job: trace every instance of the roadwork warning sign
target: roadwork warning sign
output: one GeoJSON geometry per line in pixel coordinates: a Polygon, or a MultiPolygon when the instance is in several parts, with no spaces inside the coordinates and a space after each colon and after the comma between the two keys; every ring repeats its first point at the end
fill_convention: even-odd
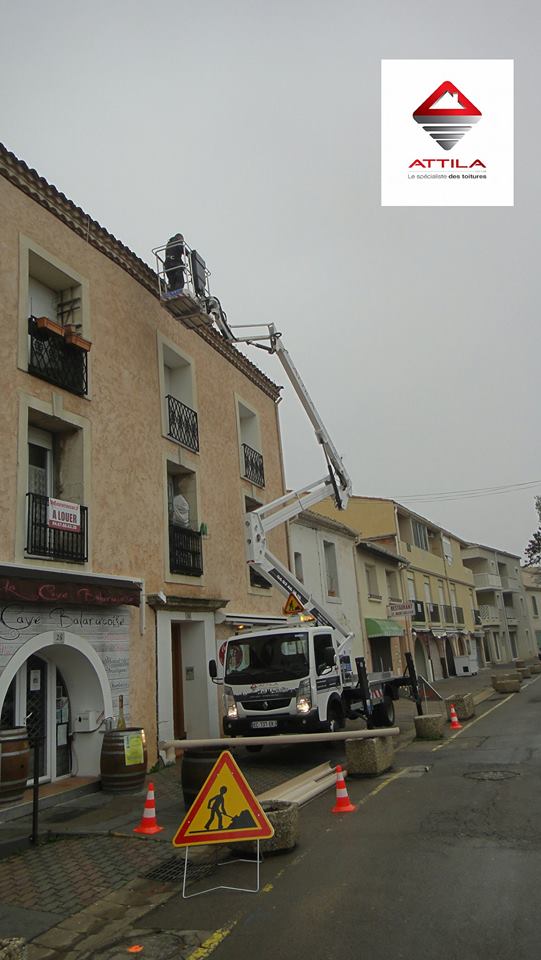
{"type": "Polygon", "coordinates": [[[296,596],[291,592],[283,608],[283,613],[286,615],[291,615],[299,613],[304,612],[304,608],[302,604],[296,596]]]}
{"type": "Polygon", "coordinates": [[[228,843],[249,840],[268,839],[274,835],[274,830],[238,766],[229,751],[223,751],[219,757],[184,819],[172,841],[174,847],[186,846],[199,844],[228,843]]]}

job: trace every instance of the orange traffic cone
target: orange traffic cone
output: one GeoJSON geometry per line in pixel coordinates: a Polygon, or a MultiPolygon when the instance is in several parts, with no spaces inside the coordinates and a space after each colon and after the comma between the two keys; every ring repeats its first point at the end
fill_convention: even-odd
{"type": "Polygon", "coordinates": [[[133,832],[149,835],[159,832],[165,828],[157,825],[154,792],[154,787],[153,783],[149,783],[143,814],[140,824],[135,828],[133,832]]]}
{"type": "Polygon", "coordinates": [[[336,802],[331,812],[334,814],[345,812],[354,812],[356,808],[351,802],[348,795],[341,766],[336,766],[336,802]]]}
{"type": "Polygon", "coordinates": [[[450,704],[450,729],[457,730],[462,729],[462,725],[459,722],[456,712],[454,704],[450,704]]]}

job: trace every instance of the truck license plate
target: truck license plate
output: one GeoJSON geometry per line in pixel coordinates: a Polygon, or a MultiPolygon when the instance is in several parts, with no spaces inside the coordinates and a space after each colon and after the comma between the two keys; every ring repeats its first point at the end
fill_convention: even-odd
{"type": "Polygon", "coordinates": [[[251,722],[251,728],[255,729],[270,728],[274,728],[278,726],[277,720],[256,720],[251,722]]]}

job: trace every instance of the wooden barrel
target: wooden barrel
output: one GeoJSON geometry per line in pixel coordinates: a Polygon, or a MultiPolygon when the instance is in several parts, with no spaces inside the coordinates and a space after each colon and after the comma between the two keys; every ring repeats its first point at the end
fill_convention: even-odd
{"type": "Polygon", "coordinates": [[[222,749],[212,748],[203,749],[185,750],[183,754],[181,768],[181,783],[183,796],[186,809],[189,809],[202,786],[221,753],[222,749]]]}
{"type": "Polygon", "coordinates": [[[16,802],[21,799],[26,788],[28,779],[30,752],[28,737],[26,727],[18,727],[10,729],[0,729],[0,803],[16,802]]]}
{"type": "Polygon", "coordinates": [[[144,730],[140,728],[131,727],[121,730],[105,731],[101,752],[100,765],[102,790],[118,794],[126,794],[139,792],[143,788],[147,769],[147,753],[144,730]],[[143,756],[141,761],[141,744],[143,756]]]}

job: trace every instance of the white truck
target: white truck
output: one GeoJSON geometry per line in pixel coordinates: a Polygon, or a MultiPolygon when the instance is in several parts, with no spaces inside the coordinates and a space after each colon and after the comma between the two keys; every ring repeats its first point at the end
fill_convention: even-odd
{"type": "MultiPolygon", "coordinates": [[[[351,491],[351,479],[274,324],[230,326],[218,300],[210,296],[205,263],[182,241],[177,248],[173,242],[154,251],[157,257],[160,298],[169,311],[190,328],[214,323],[228,343],[252,345],[278,357],[311,422],[326,459],[326,475],[245,515],[246,560],[256,572],[289,598],[294,597],[300,613],[296,618],[273,628],[241,633],[227,640],[224,662],[224,734],[234,736],[337,730],[344,725],[346,718],[364,718],[369,728],[394,725],[394,701],[398,698],[401,685],[411,688],[421,713],[414,665],[411,656],[407,655],[408,673],[400,677],[388,672],[367,675],[364,657],[355,657],[355,673],[352,664],[352,634],[310,595],[305,586],[267,548],[267,532],[332,495],[339,510],[346,508],[351,491]],[[171,290],[171,264],[176,258],[182,271],[184,287],[179,291],[171,290]]],[[[209,664],[210,677],[218,683],[218,666],[213,659],[209,664]]]]}

